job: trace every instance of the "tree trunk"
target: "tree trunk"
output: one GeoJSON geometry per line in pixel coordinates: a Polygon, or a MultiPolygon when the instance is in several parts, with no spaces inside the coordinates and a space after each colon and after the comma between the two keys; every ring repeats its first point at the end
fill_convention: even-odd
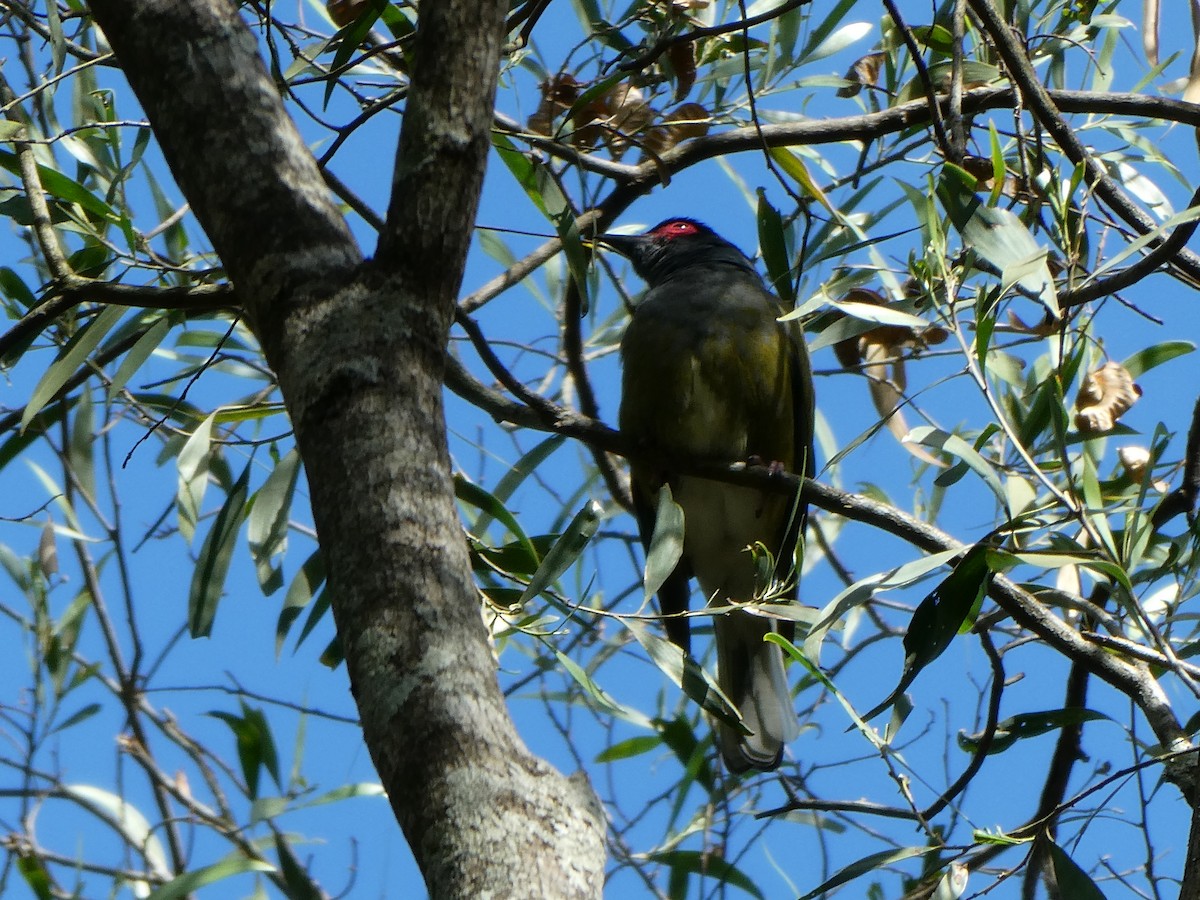
{"type": "Polygon", "coordinates": [[[585,779],[566,779],[526,750],[510,721],[496,678],[453,496],[442,403],[443,357],[484,169],[506,3],[495,0],[427,0],[423,4],[386,229],[375,261],[364,261],[260,59],[255,40],[228,0],[94,0],[93,9],[145,110],[174,175],[221,258],[279,382],[303,455],[336,618],[368,748],[433,897],[594,897],[602,891],[605,818],[585,779]]]}

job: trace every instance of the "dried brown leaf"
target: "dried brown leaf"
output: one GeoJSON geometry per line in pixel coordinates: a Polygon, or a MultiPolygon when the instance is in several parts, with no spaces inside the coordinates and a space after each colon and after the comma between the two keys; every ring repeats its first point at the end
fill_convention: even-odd
{"type": "Polygon", "coordinates": [[[339,28],[343,28],[352,23],[359,18],[369,5],[369,0],[328,0],[326,5],[329,16],[339,28]]]}
{"type": "Polygon", "coordinates": [[[1086,376],[1075,402],[1075,425],[1083,435],[1108,432],[1141,395],[1141,390],[1134,382],[1129,372],[1118,363],[1110,362],[1086,376]]]}
{"type": "Polygon", "coordinates": [[[864,86],[875,87],[878,83],[878,76],[885,59],[883,52],[875,52],[857,59],[843,78],[850,83],[838,89],[837,96],[845,98],[852,97],[858,94],[864,86]]]}
{"type": "Polygon", "coordinates": [[[1027,324],[1013,312],[1009,310],[1008,317],[1010,327],[1015,331],[1022,333],[1044,337],[1052,335],[1058,332],[1061,322],[1048,314],[1036,325],[1032,326],[1027,324]]]}
{"type": "Polygon", "coordinates": [[[665,117],[660,123],[647,130],[639,143],[647,154],[657,156],[664,153],[685,140],[702,136],[708,132],[711,126],[711,120],[708,110],[701,104],[695,102],[682,104],[665,117]]]}
{"type": "Polygon", "coordinates": [[[694,42],[672,44],[668,51],[667,56],[676,81],[676,87],[674,98],[676,102],[683,100],[690,91],[696,79],[697,71],[694,42]]]}
{"type": "Polygon", "coordinates": [[[599,107],[608,114],[603,120],[605,139],[614,158],[619,158],[631,144],[630,138],[649,125],[656,113],[646,102],[643,92],[635,86],[624,82],[617,85],[599,100],[599,107]]]}

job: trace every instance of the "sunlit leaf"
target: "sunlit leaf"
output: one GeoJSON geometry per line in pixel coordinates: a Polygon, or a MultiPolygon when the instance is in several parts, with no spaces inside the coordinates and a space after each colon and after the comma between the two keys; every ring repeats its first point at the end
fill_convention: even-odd
{"type": "Polygon", "coordinates": [[[202,546],[191,581],[188,606],[188,628],[192,638],[210,635],[217,607],[224,592],[226,578],[236,545],[237,536],[246,514],[246,505],[250,469],[247,467],[217,514],[202,546]]]}
{"type": "Polygon", "coordinates": [[[71,377],[82,367],[89,356],[108,332],[125,314],[125,310],[117,305],[104,308],[96,317],[77,332],[64,348],[59,358],[47,368],[35,387],[22,413],[19,427],[23,431],[38,412],[57,395],[71,377]]]}
{"type": "Polygon", "coordinates": [[[674,501],[669,485],[664,484],[659,492],[654,530],[646,556],[644,579],[644,597],[648,600],[654,596],[675,570],[683,551],[685,522],[683,509],[674,501]]]}

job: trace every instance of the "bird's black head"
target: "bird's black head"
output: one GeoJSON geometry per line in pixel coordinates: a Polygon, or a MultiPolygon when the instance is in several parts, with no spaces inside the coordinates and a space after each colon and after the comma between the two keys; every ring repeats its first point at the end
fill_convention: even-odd
{"type": "Polygon", "coordinates": [[[641,235],[601,235],[596,240],[610,247],[629,259],[635,270],[652,288],[683,269],[695,266],[732,265],[753,271],[753,265],[739,249],[719,236],[704,224],[689,218],[671,218],[660,223],[641,235]]]}

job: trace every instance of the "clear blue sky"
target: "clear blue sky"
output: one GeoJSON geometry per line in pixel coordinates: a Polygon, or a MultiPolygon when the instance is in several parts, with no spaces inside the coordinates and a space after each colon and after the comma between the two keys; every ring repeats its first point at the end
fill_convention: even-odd
{"type": "MultiPolygon", "coordinates": [[[[343,668],[330,672],[315,660],[333,633],[328,620],[295,652],[293,639],[277,657],[273,639],[283,593],[264,599],[242,543],[211,639],[180,641],[157,674],[150,700],[234,761],[234,741],[225,725],[205,713],[237,711],[237,700],[219,689],[236,685],[344,717],[354,715],[343,668]]],[[[292,813],[280,825],[325,841],[298,847],[328,891],[360,897],[419,897],[424,889],[388,808],[381,798],[361,798],[292,813]]],[[[967,761],[952,743],[957,730],[974,731],[988,663],[976,643],[960,639],[910,690],[918,707],[905,727],[904,753],[919,771],[949,780],[967,761]]],[[[713,161],[695,167],[633,206],[620,223],[648,225],[675,213],[702,218],[749,252],[757,245],[752,195],[759,186],[780,206],[787,198],[754,154],[743,154],[725,167],[713,161]]],[[[802,820],[774,825],[739,863],[771,898],[808,890],[835,868],[882,846],[865,834],[819,830],[802,820]]],[[[793,753],[814,763],[809,785],[819,794],[899,805],[894,785],[835,704],[825,699],[793,753]]],[[[191,567],[188,551],[178,540],[149,540],[131,557],[136,608],[152,654],[169,644],[184,618],[191,567]]],[[[1031,811],[1054,736],[1019,743],[975,781],[962,814],[977,828],[1014,828],[1031,811]]],[[[1196,337],[1198,320],[1185,289],[1160,276],[1128,297],[1167,322],[1161,329],[1110,303],[1099,331],[1112,358],[1120,359],[1151,341],[1196,337]]],[[[159,465],[154,441],[133,449],[144,428],[125,422],[112,433],[117,456],[135,450],[128,466],[115,474],[128,533],[135,542],[173,500],[177,484],[173,463],[159,465]]],[[[61,741],[50,739],[51,761],[68,782],[116,790],[122,774],[137,785],[113,738],[122,728],[108,709],[61,741]]],[[[300,770],[317,794],[341,784],[376,780],[360,736],[353,725],[308,717],[300,770]]],[[[492,484],[542,435],[510,437],[487,418],[448,397],[452,451],[457,467],[492,484]]],[[[334,170],[379,212],[385,208],[398,117],[384,114],[350,140],[334,170]]],[[[1200,372],[1195,355],[1153,372],[1141,382],[1146,395],[1125,421],[1148,437],[1160,420],[1171,430],[1184,431],[1200,372]]],[[[862,379],[842,374],[827,348],[816,354],[818,401],[835,446],[846,446],[876,419],[862,379]]],[[[917,464],[883,433],[848,456],[838,474],[845,488],[879,485],[902,506],[910,505],[917,464]]],[[[479,316],[489,334],[552,350],[556,310],[520,286],[495,301],[479,316]]],[[[578,482],[580,448],[567,443],[546,466],[543,486],[528,485],[511,504],[529,534],[548,529],[578,482]]],[[[931,385],[929,406],[945,428],[983,421],[983,402],[955,375],[960,363],[951,358],[926,360],[909,371],[913,387],[931,385]]],[[[1007,656],[1008,676],[1027,675],[1006,694],[1004,714],[1056,707],[1066,667],[1031,646],[1007,656]]],[[[670,710],[677,696],[639,652],[628,649],[604,671],[602,686],[619,701],[652,713],[661,694],[670,710]]],[[[548,234],[548,226],[502,166],[492,159],[478,224],[548,234]]],[[[619,762],[596,778],[597,790],[634,806],[642,791],[653,796],[678,777],[678,765],[659,753],[619,762]]],[[[862,711],[885,697],[900,672],[900,644],[891,640],[847,668],[837,684],[862,711]]],[[[563,584],[568,590],[616,595],[638,578],[630,556],[611,541],[586,557],[563,584]]],[[[1127,706],[1098,688],[1095,706],[1117,721],[1092,728],[1079,774],[1131,761],[1121,723],[1129,721],[1127,706]]],[[[1146,852],[1128,827],[1100,816],[1072,851],[1085,866],[1108,854],[1117,869],[1142,863],[1146,852]]],[[[37,816],[45,846],[87,857],[107,835],[54,799],[37,816]]],[[[537,696],[514,700],[512,710],[530,747],[568,772],[577,761],[537,696]]],[[[849,528],[838,544],[857,577],[915,558],[916,552],[866,529],[849,528]]],[[[50,496],[22,459],[0,472],[0,517],[20,517],[50,496]]],[[[940,523],[964,540],[991,529],[995,513],[985,492],[964,485],[940,523]]],[[[646,733],[622,722],[606,735],[607,719],[577,708],[569,714],[576,752],[587,763],[611,740],[646,733]]],[[[1187,810],[1180,801],[1155,803],[1155,831],[1166,872],[1181,869],[1187,810]]],[[[553,5],[536,33],[537,48],[552,67],[577,40],[577,21],[569,4],[553,5]]],[[[872,31],[846,51],[812,65],[811,75],[839,75],[878,38],[878,7],[859,4],[872,31]]],[[[51,353],[33,353],[9,376],[0,404],[23,405],[51,353]]],[[[285,775],[291,770],[299,717],[293,711],[251,700],[269,712],[285,775]]],[[[618,370],[612,353],[596,358],[592,370],[606,421],[615,421],[618,370]]],[[[219,374],[200,379],[189,398],[203,407],[230,402],[245,386],[219,374]]],[[[18,652],[14,626],[0,619],[0,639],[15,650],[0,657],[0,680],[23,685],[30,648],[18,652]]],[[[516,70],[516,92],[501,93],[500,111],[524,120],[537,104],[535,78],[516,70]]],[[[1117,88],[1133,86],[1144,71],[1135,30],[1127,29],[1117,56],[1117,88]]],[[[35,552],[39,530],[30,523],[0,522],[0,543],[22,556],[35,552]]],[[[804,599],[822,606],[842,588],[824,563],[805,577],[804,599]]],[[[0,234],[0,258],[33,283],[21,234],[11,229],[0,234]]],[[[477,248],[468,264],[464,294],[503,268],[477,248]]],[[[852,114],[857,107],[825,88],[805,112],[812,116],[852,114]]],[[[619,309],[615,292],[605,284],[585,328],[594,333],[619,309]]],[[[54,586],[49,605],[59,615],[81,586],[77,569],[66,565],[67,580],[54,586]]],[[[1154,134],[1190,165],[1190,133],[1165,130],[1154,134]]],[[[1177,26],[1163,28],[1164,48],[1187,50],[1184,11],[1179,8],[1177,26]]],[[[502,682],[510,685],[527,661],[513,648],[501,656],[502,682]]],[[[630,838],[651,841],[667,815],[661,804],[630,838]]],[[[852,170],[857,150],[829,148],[826,155],[840,175],[852,170]]],[[[1191,190],[1147,167],[1180,209],[1191,190]]],[[[285,563],[289,579],[311,548],[297,533],[285,563]]],[[[171,359],[159,359],[137,377],[146,384],[178,369],[171,359]]],[[[873,822],[901,844],[922,842],[912,828],[873,822]]],[[[193,850],[198,865],[217,862],[225,848],[201,841],[193,850]]],[[[611,896],[637,896],[640,882],[625,872],[611,886],[611,896]]],[[[1129,812],[1139,800],[1128,784],[1106,805],[1129,812]]],[[[894,231],[911,226],[911,212],[901,207],[884,226],[894,231]]],[[[541,239],[508,235],[505,239],[519,256],[541,239]]],[[[930,588],[928,583],[891,598],[911,606],[930,588]]],[[[135,196],[144,228],[156,221],[145,196],[135,196]]],[[[11,829],[19,811],[0,799],[0,822],[11,829]]],[[[309,521],[302,485],[292,514],[303,524],[309,521]]],[[[761,808],[783,801],[778,786],[766,785],[761,808]]],[[[250,455],[244,447],[228,453],[235,475],[250,455]]],[[[330,116],[345,121],[354,111],[339,97],[330,116]]],[[[99,653],[99,636],[91,628],[84,637],[85,652],[99,653]]],[[[362,221],[353,222],[365,249],[375,243],[362,221]]],[[[987,896],[1017,897],[1014,879],[987,896]]],[[[226,884],[200,892],[200,897],[231,897],[226,884]]],[[[804,282],[811,292],[830,271],[827,265],[804,282]]],[[[634,528],[624,516],[605,522],[605,530],[634,528]]],[[[149,798],[138,788],[128,799],[150,812],[149,798]]],[[[121,114],[135,116],[131,96],[120,92],[121,114]]],[[[103,574],[107,591],[119,590],[112,566],[103,574]]],[[[903,263],[904,241],[883,251],[903,263]]],[[[52,473],[53,460],[39,452],[32,459],[52,473]]],[[[786,94],[769,104],[782,109],[799,94],[786,94]]],[[[305,124],[305,135],[315,142],[328,136],[305,124]]],[[[98,523],[85,517],[83,532],[98,535],[98,523]]],[[[169,770],[185,764],[167,754],[161,764],[169,770]]],[[[1195,705],[1174,694],[1185,717],[1195,705]]],[[[746,817],[737,826],[744,834],[758,827],[746,817]]],[[[6,705],[29,701],[11,694],[0,695],[6,705]]],[[[1141,4],[1120,4],[1136,20],[1141,4]]],[[[280,422],[268,421],[261,434],[277,433],[280,422]]],[[[866,886],[855,885],[843,896],[862,896],[866,886]]],[[[906,3],[917,22],[925,7],[906,3]]],[[[1187,53],[1167,74],[1182,74],[1187,53]]],[[[211,488],[206,509],[211,510],[219,492],[211,488]]],[[[886,893],[898,893],[897,880],[888,879],[886,893]]],[[[636,609],[635,593],[621,611],[636,609]]],[[[99,895],[97,880],[83,893],[99,895]]],[[[812,690],[800,702],[817,702],[812,690]]]]}

